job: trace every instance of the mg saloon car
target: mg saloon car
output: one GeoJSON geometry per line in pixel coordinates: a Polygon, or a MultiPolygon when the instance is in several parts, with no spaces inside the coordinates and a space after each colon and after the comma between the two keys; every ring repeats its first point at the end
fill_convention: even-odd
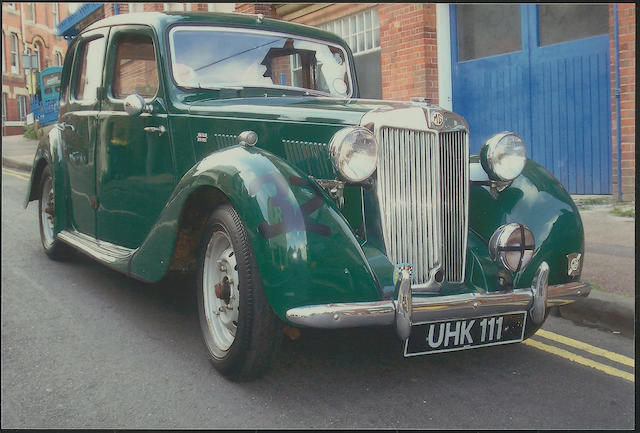
{"type": "Polygon", "coordinates": [[[589,286],[580,280],[584,249],[583,229],[578,210],[564,187],[547,170],[526,157],[525,142],[514,132],[497,130],[476,155],[469,155],[469,128],[464,118],[423,100],[407,101],[360,100],[353,56],[346,42],[333,34],[310,27],[245,14],[149,13],[114,16],[94,23],[81,32],[70,45],[63,65],[59,119],[37,148],[26,202],[38,200],[40,233],[45,253],[57,261],[77,250],[114,269],[142,281],[157,282],[170,271],[195,274],[198,309],[203,339],[214,366],[225,376],[238,380],[257,376],[268,369],[284,327],[341,328],[384,325],[396,328],[407,356],[517,342],[529,337],[542,325],[551,306],[568,303],[589,294],[589,286]]]}

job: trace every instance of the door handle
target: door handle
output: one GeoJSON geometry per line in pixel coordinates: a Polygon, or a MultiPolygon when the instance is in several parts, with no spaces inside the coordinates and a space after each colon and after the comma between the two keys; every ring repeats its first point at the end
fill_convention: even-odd
{"type": "Polygon", "coordinates": [[[163,135],[166,131],[166,128],[162,125],[158,126],[160,127],[151,127],[153,126],[144,127],[144,130],[149,133],[158,133],[159,136],[163,135]]]}
{"type": "Polygon", "coordinates": [[[75,132],[75,127],[72,125],[64,123],[66,122],[56,123],[57,128],[61,131],[65,131],[67,128],[71,130],[71,132],[75,132]]]}

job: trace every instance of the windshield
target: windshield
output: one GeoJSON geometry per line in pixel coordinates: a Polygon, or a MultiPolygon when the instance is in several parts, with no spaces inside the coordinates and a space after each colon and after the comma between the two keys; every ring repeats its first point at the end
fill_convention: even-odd
{"type": "Polygon", "coordinates": [[[173,28],[170,33],[173,77],[179,86],[193,88],[219,88],[235,86],[246,87],[287,88],[319,92],[329,95],[342,97],[351,96],[352,89],[346,52],[340,46],[290,35],[266,32],[255,32],[239,29],[224,29],[199,26],[173,28]]]}

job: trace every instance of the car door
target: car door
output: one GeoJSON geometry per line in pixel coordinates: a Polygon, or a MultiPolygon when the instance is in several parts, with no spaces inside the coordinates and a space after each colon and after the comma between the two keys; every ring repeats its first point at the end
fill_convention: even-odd
{"type": "Polygon", "coordinates": [[[160,68],[158,63],[159,53],[151,28],[145,26],[128,25],[112,27],[106,58],[102,107],[98,120],[99,130],[96,160],[96,174],[98,205],[97,214],[97,225],[98,239],[129,248],[137,248],[143,241],[158,217],[175,185],[174,162],[171,146],[168,121],[160,68]],[[124,108],[125,98],[136,93],[145,99],[145,111],[137,115],[128,115],[124,108]]]}
{"type": "Polygon", "coordinates": [[[108,29],[99,29],[83,34],[75,45],[68,101],[64,110],[61,114],[57,126],[61,131],[63,146],[62,158],[68,181],[68,202],[71,228],[94,237],[96,233],[96,212],[95,153],[97,120],[100,107],[99,91],[102,85],[103,63],[108,29]]]}

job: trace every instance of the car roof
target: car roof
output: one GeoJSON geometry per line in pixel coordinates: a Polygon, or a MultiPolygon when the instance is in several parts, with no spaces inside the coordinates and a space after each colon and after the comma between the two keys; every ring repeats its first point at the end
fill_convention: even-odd
{"type": "Polygon", "coordinates": [[[238,13],[179,12],[143,12],[139,13],[130,13],[112,16],[98,21],[83,29],[82,33],[99,28],[117,25],[147,25],[155,28],[162,34],[168,27],[177,24],[205,24],[253,29],[294,34],[338,43],[347,46],[343,39],[332,33],[313,27],[270,18],[264,18],[259,15],[238,13]]]}

